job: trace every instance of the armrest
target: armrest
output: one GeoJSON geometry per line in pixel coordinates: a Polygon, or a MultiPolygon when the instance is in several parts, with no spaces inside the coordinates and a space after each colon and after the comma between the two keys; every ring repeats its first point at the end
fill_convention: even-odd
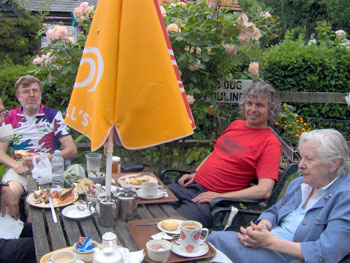
{"type": "Polygon", "coordinates": [[[160,174],[160,178],[165,185],[168,184],[172,183],[172,182],[169,177],[169,176],[165,175],[168,173],[172,173],[173,174],[172,176],[176,175],[175,181],[173,182],[177,183],[178,179],[179,179],[183,176],[181,175],[193,173],[194,171],[185,170],[174,168],[166,168],[162,170],[160,174]]]}
{"type": "Polygon", "coordinates": [[[210,209],[211,211],[217,207],[229,207],[233,205],[239,206],[240,202],[241,203],[245,205],[257,205],[267,200],[263,199],[259,200],[249,199],[235,199],[231,198],[217,197],[218,198],[214,198],[210,203],[210,209]]]}

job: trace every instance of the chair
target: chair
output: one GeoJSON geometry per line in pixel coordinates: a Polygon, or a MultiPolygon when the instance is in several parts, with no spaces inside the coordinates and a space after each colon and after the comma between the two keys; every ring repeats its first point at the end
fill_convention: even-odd
{"type": "MultiPolygon", "coordinates": [[[[263,210],[267,209],[277,202],[280,194],[289,178],[297,175],[298,167],[297,163],[293,163],[288,165],[284,171],[279,176],[279,180],[275,185],[269,200],[246,200],[240,199],[220,198],[216,198],[211,201],[210,207],[213,225],[212,228],[217,231],[224,229],[224,221],[231,211],[231,206],[234,205],[238,208],[238,212],[233,223],[229,228],[231,230],[238,230],[240,226],[245,226],[249,224],[249,222],[257,218],[263,210]]],[[[193,172],[194,171],[189,171],[171,168],[164,168],[160,174],[160,179],[166,184],[177,182],[180,177],[184,174],[193,172]],[[169,175],[176,176],[173,182],[169,177],[169,175]]]]}

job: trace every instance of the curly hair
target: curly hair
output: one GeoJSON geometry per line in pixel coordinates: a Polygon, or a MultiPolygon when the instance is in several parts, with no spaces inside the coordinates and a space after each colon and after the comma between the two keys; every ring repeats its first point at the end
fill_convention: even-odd
{"type": "Polygon", "coordinates": [[[240,108],[239,112],[241,116],[245,117],[245,108],[246,98],[254,97],[257,98],[265,98],[268,100],[269,106],[268,120],[269,124],[273,125],[275,121],[279,120],[279,115],[281,108],[281,103],[278,95],[276,91],[272,85],[270,83],[266,82],[255,82],[249,87],[243,90],[243,93],[240,101],[239,102],[239,108],[240,108]]]}

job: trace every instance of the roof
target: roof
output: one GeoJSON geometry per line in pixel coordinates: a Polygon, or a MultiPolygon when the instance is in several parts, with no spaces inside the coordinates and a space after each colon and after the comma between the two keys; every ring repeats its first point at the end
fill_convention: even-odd
{"type": "Polygon", "coordinates": [[[90,6],[91,5],[96,6],[98,0],[16,0],[16,2],[27,10],[34,11],[39,11],[60,12],[66,12],[70,13],[83,2],[88,2],[90,6]]]}

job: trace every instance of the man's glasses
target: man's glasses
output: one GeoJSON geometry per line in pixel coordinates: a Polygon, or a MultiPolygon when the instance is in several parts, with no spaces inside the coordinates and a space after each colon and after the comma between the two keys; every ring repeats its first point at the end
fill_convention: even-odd
{"type": "Polygon", "coordinates": [[[0,117],[5,118],[6,118],[8,114],[8,110],[3,110],[1,111],[0,112],[0,117]]]}
{"type": "Polygon", "coordinates": [[[34,95],[38,95],[40,93],[40,89],[24,89],[21,93],[26,96],[33,94],[34,95]]]}

